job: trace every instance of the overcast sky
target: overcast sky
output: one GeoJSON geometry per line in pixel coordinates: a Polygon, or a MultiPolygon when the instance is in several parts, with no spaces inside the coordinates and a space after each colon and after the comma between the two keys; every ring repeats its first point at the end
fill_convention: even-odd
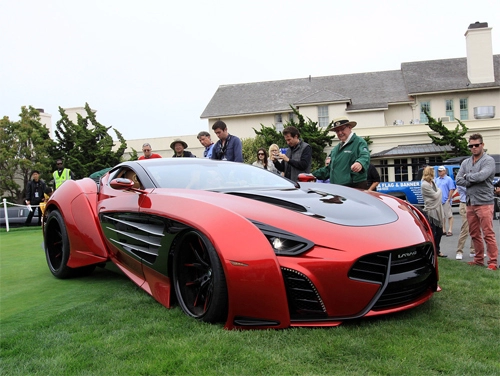
{"type": "Polygon", "coordinates": [[[219,85],[321,76],[400,69],[401,62],[466,57],[465,33],[470,23],[487,22],[492,29],[493,53],[500,54],[500,0],[380,0],[344,1],[324,0],[251,0],[174,1],[166,0],[0,0],[0,115],[16,121],[22,105],[41,108],[52,115],[53,127],[59,118],[58,107],[83,107],[86,102],[97,111],[97,120],[104,125],[116,128],[128,139],[189,135],[208,128],[208,122],[199,118],[219,85]]]}

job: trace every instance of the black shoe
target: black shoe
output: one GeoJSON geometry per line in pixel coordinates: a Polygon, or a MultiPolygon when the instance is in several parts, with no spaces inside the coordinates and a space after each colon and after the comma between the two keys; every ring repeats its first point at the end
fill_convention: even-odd
{"type": "Polygon", "coordinates": [[[442,253],[440,253],[439,252],[438,257],[444,258],[448,257],[448,256],[442,253]]]}

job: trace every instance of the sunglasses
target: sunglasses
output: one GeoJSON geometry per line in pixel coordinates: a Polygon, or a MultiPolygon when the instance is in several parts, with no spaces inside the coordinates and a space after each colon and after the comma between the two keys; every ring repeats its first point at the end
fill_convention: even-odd
{"type": "Polygon", "coordinates": [[[468,147],[470,149],[479,147],[482,143],[478,143],[480,144],[469,144],[468,147]]]}
{"type": "Polygon", "coordinates": [[[151,149],[143,149],[143,152],[147,152],[151,151],[151,149]]]}
{"type": "Polygon", "coordinates": [[[258,153],[259,157],[261,155],[266,155],[263,153],[258,153]]]}

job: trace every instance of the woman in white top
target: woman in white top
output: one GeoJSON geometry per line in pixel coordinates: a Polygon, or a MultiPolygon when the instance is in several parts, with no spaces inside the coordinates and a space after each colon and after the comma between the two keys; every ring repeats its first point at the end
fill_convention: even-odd
{"type": "Polygon", "coordinates": [[[259,148],[257,152],[257,161],[254,162],[253,165],[258,167],[263,168],[275,173],[279,173],[278,172],[274,165],[272,161],[268,159],[267,153],[265,149],[263,148],[259,148]]]}

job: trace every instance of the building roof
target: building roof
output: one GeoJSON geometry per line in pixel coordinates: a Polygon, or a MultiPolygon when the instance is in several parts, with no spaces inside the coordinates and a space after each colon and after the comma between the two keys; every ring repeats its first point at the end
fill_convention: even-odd
{"type": "Polygon", "coordinates": [[[467,90],[482,88],[494,88],[500,86],[500,55],[493,55],[495,81],[490,83],[474,84],[470,83],[467,73],[467,58],[459,58],[416,62],[402,63],[401,67],[406,86],[409,95],[440,92],[446,91],[467,90]]]}
{"type": "Polygon", "coordinates": [[[465,90],[500,87],[500,55],[493,55],[495,82],[483,84],[471,84],[467,77],[467,58],[461,58],[402,63],[400,70],[317,77],[227,85],[220,86],[203,112],[200,118],[211,118],[257,114],[291,112],[290,105],[295,106],[326,103],[346,103],[346,111],[373,110],[387,109],[389,104],[414,102],[411,95],[456,90],[465,90]]]}
{"type": "Polygon", "coordinates": [[[396,147],[376,153],[371,154],[371,158],[393,157],[402,156],[400,157],[409,156],[413,156],[435,154],[441,154],[452,151],[452,147],[450,145],[442,146],[431,144],[422,144],[400,145],[396,147]]]}
{"type": "Polygon", "coordinates": [[[346,97],[341,94],[335,93],[327,89],[324,89],[308,95],[306,97],[298,100],[293,103],[297,106],[305,104],[319,103],[326,102],[330,103],[333,102],[342,102],[347,103],[351,101],[350,98],[346,97]]]}
{"type": "Polygon", "coordinates": [[[406,103],[412,100],[407,95],[401,71],[378,72],[307,78],[228,85],[220,86],[203,112],[200,118],[208,118],[265,113],[291,112],[290,105],[299,106],[304,104],[345,102],[347,106],[355,109],[370,108],[375,105],[379,108],[381,103],[387,107],[388,103],[400,102],[406,103]]]}

